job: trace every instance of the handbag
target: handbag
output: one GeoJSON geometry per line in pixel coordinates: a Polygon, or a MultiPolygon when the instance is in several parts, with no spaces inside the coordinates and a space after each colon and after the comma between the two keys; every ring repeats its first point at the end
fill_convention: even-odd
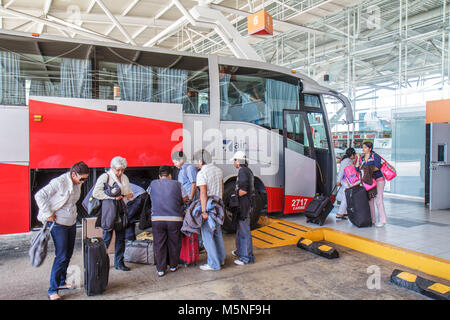
{"type": "Polygon", "coordinates": [[[94,198],[92,194],[93,192],[94,186],[87,194],[83,200],[82,205],[90,217],[91,216],[96,216],[99,211],[101,208],[101,200],[94,198]]]}
{"type": "Polygon", "coordinates": [[[374,179],[372,179],[372,184],[370,184],[370,185],[363,182],[362,181],[363,186],[366,190],[367,191],[368,191],[376,187],[377,185],[376,180],[374,179]]]}
{"type": "Polygon", "coordinates": [[[56,223],[54,222],[51,227],[48,227],[48,223],[49,222],[45,221],[44,226],[32,237],[31,241],[31,246],[29,250],[30,262],[33,267],[37,267],[41,266],[45,259],[47,254],[48,243],[50,235],[52,229],[56,223]]]}
{"type": "Polygon", "coordinates": [[[380,157],[383,161],[383,162],[380,169],[382,173],[387,181],[391,181],[393,179],[397,176],[395,168],[391,165],[383,158],[380,155],[380,157]]]}
{"type": "MultiPolygon", "coordinates": [[[[97,216],[97,215],[101,209],[102,202],[98,199],[93,197],[93,191],[95,187],[95,184],[89,191],[86,195],[82,202],[82,205],[87,212],[89,216],[97,216]]],[[[108,177],[105,187],[109,185],[109,174],[108,177]]]]}

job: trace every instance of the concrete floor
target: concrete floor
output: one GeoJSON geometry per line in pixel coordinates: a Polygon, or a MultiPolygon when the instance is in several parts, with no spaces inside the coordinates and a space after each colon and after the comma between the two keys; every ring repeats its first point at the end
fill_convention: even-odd
{"type": "MultiPolygon", "coordinates": [[[[206,300],[226,300],[230,299],[245,300],[304,300],[316,299],[345,300],[373,299],[388,300],[427,300],[428,298],[419,294],[391,284],[389,278],[395,268],[413,272],[389,262],[379,259],[342,247],[337,247],[341,258],[334,260],[329,260],[300,249],[295,246],[267,249],[254,248],[256,261],[254,265],[240,266],[235,265],[230,252],[234,247],[234,234],[223,234],[227,251],[226,267],[219,271],[201,271],[198,266],[206,261],[206,253],[201,253],[198,265],[180,269],[161,278],[157,276],[155,266],[131,264],[132,272],[124,272],[111,268],[108,289],[102,296],[86,297],[83,289],[61,292],[64,299],[91,300],[138,300],[142,299],[155,300],[183,299],[206,300]],[[380,270],[380,288],[369,290],[366,281],[374,274],[367,271],[371,266],[380,270]]],[[[30,234],[12,236],[0,236],[0,299],[29,300],[47,299],[47,293],[50,271],[54,255],[52,242],[49,246],[49,255],[41,268],[34,268],[30,265],[27,252],[30,234]]],[[[81,247],[81,228],[77,229],[77,242],[68,275],[82,286],[83,282],[81,247]]]]}

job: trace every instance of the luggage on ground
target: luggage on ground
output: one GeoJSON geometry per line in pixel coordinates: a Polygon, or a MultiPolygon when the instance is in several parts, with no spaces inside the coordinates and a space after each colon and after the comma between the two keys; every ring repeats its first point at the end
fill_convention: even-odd
{"type": "Polygon", "coordinates": [[[127,262],[143,264],[154,264],[154,256],[153,241],[147,240],[136,240],[134,241],[127,241],[126,244],[124,256],[124,261],[127,262]]]}
{"type": "Polygon", "coordinates": [[[322,195],[316,195],[312,201],[308,205],[305,211],[305,215],[307,218],[307,222],[310,223],[318,224],[322,226],[333,208],[333,203],[335,199],[336,195],[337,186],[336,185],[332,192],[332,196],[322,195]]]}
{"type": "Polygon", "coordinates": [[[143,232],[139,234],[138,234],[136,238],[138,240],[149,240],[153,242],[153,234],[150,232],[143,232]]]}
{"type": "Polygon", "coordinates": [[[86,219],[83,219],[83,253],[84,275],[84,285],[85,291],[88,296],[101,294],[105,291],[108,284],[110,263],[103,239],[100,237],[87,237],[87,226],[86,219]]]}
{"type": "Polygon", "coordinates": [[[329,197],[325,195],[317,195],[309,204],[305,210],[305,214],[307,218],[307,222],[316,224],[323,225],[326,219],[333,208],[333,205],[329,197]]]}
{"type": "Polygon", "coordinates": [[[357,227],[368,227],[372,226],[372,222],[367,192],[364,187],[358,185],[353,187],[352,187],[345,190],[346,199],[347,203],[347,211],[349,220],[357,227]]]}
{"type": "Polygon", "coordinates": [[[182,245],[180,255],[180,264],[187,266],[192,264],[196,264],[199,258],[199,256],[198,235],[194,233],[193,235],[189,237],[183,234],[182,237],[182,245]]]}
{"type": "MultiPolygon", "coordinates": [[[[97,217],[93,217],[91,218],[87,218],[83,219],[83,225],[86,225],[86,237],[91,238],[97,237],[102,239],[103,235],[103,229],[99,227],[96,227],[96,225],[97,217]]],[[[113,233],[111,241],[109,246],[107,249],[107,253],[112,255],[115,251],[115,231],[113,231],[113,233]]]]}

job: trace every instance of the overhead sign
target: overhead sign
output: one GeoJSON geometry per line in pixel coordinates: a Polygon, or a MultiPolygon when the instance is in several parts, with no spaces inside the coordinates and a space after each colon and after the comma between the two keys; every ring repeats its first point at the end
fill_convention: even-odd
{"type": "Polygon", "coordinates": [[[260,10],[260,11],[251,15],[247,17],[248,23],[248,35],[273,35],[273,20],[271,15],[264,10],[260,10]]]}

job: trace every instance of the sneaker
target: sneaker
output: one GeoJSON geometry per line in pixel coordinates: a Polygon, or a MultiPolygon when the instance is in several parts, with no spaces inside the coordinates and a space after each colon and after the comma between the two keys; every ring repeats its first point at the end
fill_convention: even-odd
{"type": "Polygon", "coordinates": [[[238,257],[239,257],[238,251],[237,250],[233,250],[231,253],[233,256],[238,257]]]}
{"type": "Polygon", "coordinates": [[[169,270],[172,272],[173,272],[177,271],[178,267],[173,267],[172,269],[172,266],[169,270]]]}
{"type": "Polygon", "coordinates": [[[384,227],[385,223],[378,222],[380,223],[376,223],[375,226],[379,228],[384,227]]]}
{"type": "Polygon", "coordinates": [[[246,264],[242,261],[238,259],[233,261],[235,262],[234,263],[238,265],[244,265],[246,264]]]}
{"type": "Polygon", "coordinates": [[[205,265],[201,265],[200,268],[201,270],[208,271],[213,271],[215,270],[208,265],[209,264],[203,264],[205,265]]]}
{"type": "Polygon", "coordinates": [[[157,273],[159,277],[161,277],[165,275],[165,272],[163,271],[158,271],[157,273]]]}

